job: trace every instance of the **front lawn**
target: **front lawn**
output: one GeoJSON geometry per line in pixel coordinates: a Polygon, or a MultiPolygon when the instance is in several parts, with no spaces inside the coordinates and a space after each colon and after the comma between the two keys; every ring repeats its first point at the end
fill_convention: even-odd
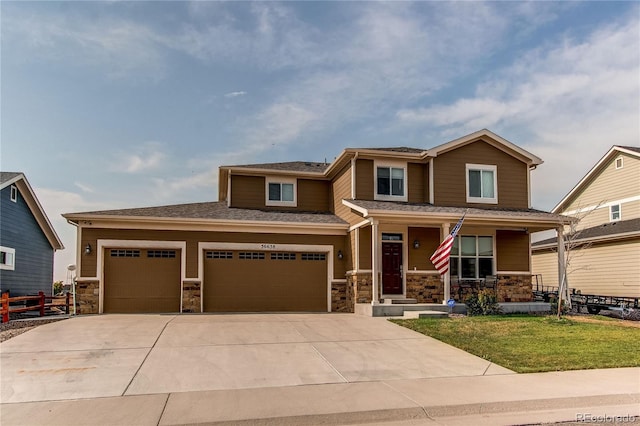
{"type": "Polygon", "coordinates": [[[558,320],[554,317],[529,316],[525,315],[505,315],[503,316],[482,316],[439,319],[392,320],[396,323],[454,346],[504,367],[521,373],[619,367],[640,367],[640,328],[625,326],[615,321],[595,320],[583,321],[578,318],[558,320]]]}

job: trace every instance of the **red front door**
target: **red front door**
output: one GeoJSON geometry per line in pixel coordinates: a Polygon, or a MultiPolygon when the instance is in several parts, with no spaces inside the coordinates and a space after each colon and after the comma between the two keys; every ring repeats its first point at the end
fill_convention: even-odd
{"type": "Polygon", "coordinates": [[[402,294],[402,267],[403,263],[402,258],[402,249],[403,245],[400,243],[386,243],[382,242],[382,282],[383,294],[388,295],[402,294]]]}

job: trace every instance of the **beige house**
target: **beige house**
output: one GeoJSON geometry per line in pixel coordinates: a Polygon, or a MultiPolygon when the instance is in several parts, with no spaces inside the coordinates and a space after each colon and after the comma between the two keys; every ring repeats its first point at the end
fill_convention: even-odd
{"type": "MultiPolygon", "coordinates": [[[[560,202],[551,212],[560,214],[581,217],[574,240],[578,245],[570,256],[570,264],[567,269],[569,287],[585,294],[630,297],[640,297],[640,147],[613,146],[560,202]]],[[[533,243],[532,250],[533,273],[541,275],[544,286],[558,286],[557,242],[556,237],[533,243]]]]}
{"type": "Polygon", "coordinates": [[[452,297],[462,300],[466,293],[488,283],[497,290],[500,301],[531,301],[530,232],[559,228],[567,221],[567,217],[530,208],[530,174],[543,160],[486,129],[432,148],[347,148],[331,163],[294,162],[225,166],[219,169],[219,201],[177,205],[64,214],[77,228],[78,295],[82,313],[123,312],[235,312],[280,311],[353,312],[358,304],[376,305],[389,298],[440,304],[452,297]],[[466,219],[453,248],[450,274],[440,277],[428,258],[465,211],[466,219]]]}

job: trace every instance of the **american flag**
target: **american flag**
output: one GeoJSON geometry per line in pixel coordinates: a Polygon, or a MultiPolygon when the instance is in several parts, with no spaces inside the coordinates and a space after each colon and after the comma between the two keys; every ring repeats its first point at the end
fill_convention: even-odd
{"type": "Polygon", "coordinates": [[[456,236],[463,223],[466,213],[465,213],[454,227],[451,232],[442,242],[430,258],[431,261],[441,275],[444,275],[449,269],[450,254],[453,243],[456,236]]]}

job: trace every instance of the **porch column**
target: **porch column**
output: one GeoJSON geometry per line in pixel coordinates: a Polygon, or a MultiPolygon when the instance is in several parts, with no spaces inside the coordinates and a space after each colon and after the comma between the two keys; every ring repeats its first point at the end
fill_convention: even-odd
{"type": "Polygon", "coordinates": [[[379,283],[380,285],[379,274],[380,270],[379,263],[379,256],[380,248],[378,247],[379,241],[378,237],[379,223],[376,219],[371,222],[372,226],[372,236],[371,234],[372,242],[372,305],[376,305],[379,304],[379,283]]]}
{"type": "MultiPolygon", "coordinates": [[[[450,273],[448,268],[446,273],[442,276],[444,285],[444,292],[442,304],[446,305],[451,296],[450,279],[450,273]]],[[[448,222],[441,225],[441,237],[440,241],[443,241],[445,237],[449,235],[450,229],[450,225],[448,222]]]]}

